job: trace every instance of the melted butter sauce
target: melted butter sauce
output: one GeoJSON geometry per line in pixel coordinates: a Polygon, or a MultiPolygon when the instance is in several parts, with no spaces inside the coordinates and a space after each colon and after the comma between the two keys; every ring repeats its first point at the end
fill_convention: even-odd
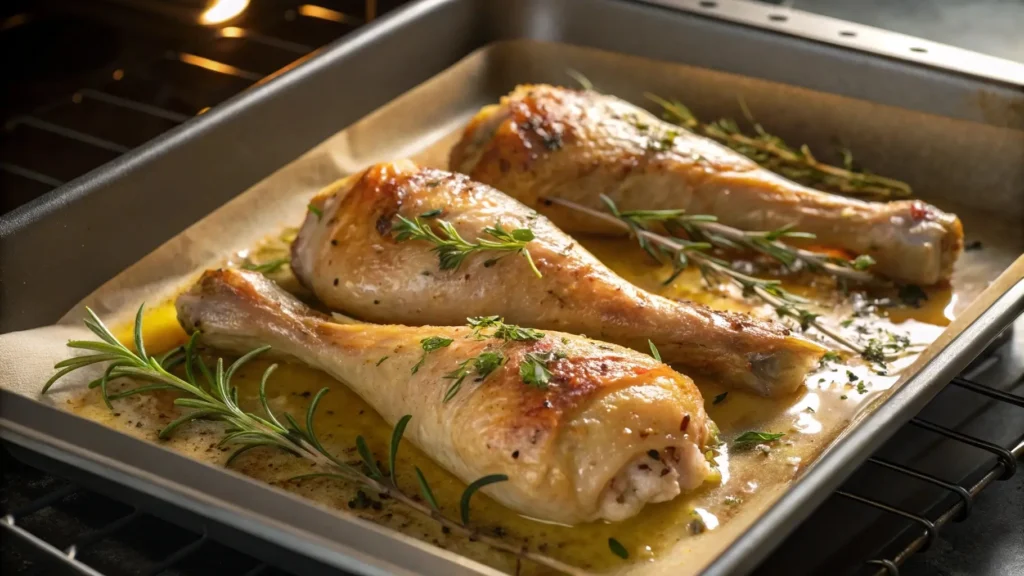
{"type": "MultiPolygon", "coordinates": [[[[712,454],[721,479],[668,502],[647,506],[639,515],[620,523],[595,523],[572,527],[549,524],[525,518],[478,494],[473,500],[472,521],[485,531],[528,544],[531,548],[584,569],[609,572],[631,571],[672,574],[695,572],[713,558],[841,433],[857,412],[897,382],[899,368],[911,362],[909,358],[891,365],[889,375],[879,375],[860,360],[825,365],[808,377],[805,388],[790,397],[768,399],[725,388],[712,381],[695,378],[703,394],[708,413],[720,428],[723,444],[712,454]],[[762,447],[733,448],[732,439],[750,430],[786,434],[778,441],[762,447]],[[608,538],[618,539],[630,553],[629,560],[620,559],[608,550],[608,538]]],[[[318,479],[295,482],[287,479],[310,470],[307,462],[270,449],[255,449],[235,461],[231,468],[332,508],[343,510],[510,572],[517,572],[515,559],[481,545],[443,532],[433,523],[373,493],[365,500],[357,498],[357,485],[331,479],[318,479]]],[[[331,388],[319,407],[315,426],[327,450],[356,465],[355,437],[361,434],[379,459],[386,454],[392,428],[355,394],[325,374],[301,365],[282,365],[268,383],[268,401],[277,414],[304,415],[312,396],[323,387],[331,388]]],[[[229,452],[216,446],[222,433],[218,423],[198,423],[180,430],[170,441],[158,440],[157,432],[178,414],[168,392],[118,401],[113,413],[106,409],[96,390],[88,392],[74,410],[137,437],[163,443],[207,462],[224,465],[229,452]]],[[[617,273],[643,288],[669,298],[695,301],[714,307],[770,317],[775,313],[728,290],[708,290],[696,270],[687,270],[670,286],[661,285],[672,269],[647,260],[632,241],[619,239],[580,238],[581,243],[617,273]]],[[[856,318],[845,330],[853,337],[882,328],[907,335],[914,343],[930,343],[948,322],[954,296],[948,289],[934,289],[922,307],[889,311],[887,317],[856,318]]],[[[406,441],[398,455],[398,482],[408,493],[417,493],[413,467],[419,467],[426,475],[444,513],[456,517],[463,484],[406,441]]],[[[185,335],[176,322],[171,301],[146,311],[144,340],[151,354],[184,342],[185,335]]],[[[830,286],[803,282],[785,287],[827,305],[826,319],[836,323],[850,315],[851,305],[830,286]]],[[[260,377],[269,363],[256,360],[240,370],[234,379],[243,408],[261,414],[257,394],[260,377]]],[[[261,262],[278,254],[274,239],[235,260],[261,262]]],[[[286,267],[270,275],[288,289],[296,287],[286,267]]],[[[524,575],[546,573],[540,567],[525,563],[517,569],[524,575]]],[[[124,342],[132,339],[128,325],[115,332],[124,342]]]]}

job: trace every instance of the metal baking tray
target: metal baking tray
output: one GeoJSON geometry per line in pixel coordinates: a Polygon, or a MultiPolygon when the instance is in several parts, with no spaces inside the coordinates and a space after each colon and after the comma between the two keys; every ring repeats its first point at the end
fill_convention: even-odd
{"type": "MultiPolygon", "coordinates": [[[[836,134],[873,170],[912,182],[921,198],[960,213],[971,236],[1001,249],[1004,268],[1024,247],[1024,103],[1024,66],[900,35],[789,10],[743,2],[629,2],[618,0],[424,0],[401,10],[334,45],[317,56],[121,158],[0,219],[0,332],[50,324],[88,293],[214,209],[342,129],[347,129],[352,167],[415,152],[456,127],[480,106],[494,101],[519,82],[566,82],[565,69],[577,68],[606,91],[640,103],[644,91],[683,96],[703,117],[734,115],[737,93],[781,136],[824,150],[836,134]],[[380,118],[428,102],[415,125],[389,126],[380,118]]],[[[490,568],[357,519],[341,517],[230,471],[210,467],[63,412],[0,391],[0,434],[6,440],[329,565],[362,573],[494,573],[490,568]]],[[[1024,307],[1024,261],[1018,261],[946,335],[938,353],[910,380],[833,445],[754,525],[707,568],[708,573],[748,572],[872,452],[990,342],[1024,307]]]]}

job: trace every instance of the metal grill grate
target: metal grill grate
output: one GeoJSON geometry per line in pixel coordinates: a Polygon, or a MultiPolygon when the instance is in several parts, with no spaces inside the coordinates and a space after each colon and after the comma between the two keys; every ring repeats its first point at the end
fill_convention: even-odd
{"type": "MultiPolygon", "coordinates": [[[[940,393],[936,398],[876,453],[762,564],[756,574],[776,574],[784,565],[788,574],[846,573],[898,575],[904,563],[913,564],[911,572],[929,572],[927,556],[911,559],[928,550],[948,524],[969,519],[978,495],[994,483],[1013,478],[1024,449],[1024,316],[1011,325],[993,347],[940,393]]],[[[973,522],[982,523],[988,519],[972,518],[973,522]]]]}
{"type": "Polygon", "coordinates": [[[44,473],[13,458],[5,449],[3,453],[3,516],[0,520],[0,530],[3,534],[2,574],[14,575],[66,573],[111,576],[155,576],[252,575],[275,576],[288,574],[237,551],[209,537],[204,530],[198,532],[167,522],[140,509],[44,473]]]}

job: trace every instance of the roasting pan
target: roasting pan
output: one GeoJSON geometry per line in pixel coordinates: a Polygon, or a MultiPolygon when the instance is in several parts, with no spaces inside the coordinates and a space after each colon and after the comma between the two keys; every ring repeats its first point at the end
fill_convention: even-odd
{"type": "MultiPolygon", "coordinates": [[[[967,260],[999,277],[971,303],[959,302],[959,317],[938,341],[916,375],[846,433],[750,528],[705,569],[708,574],[748,572],[881,443],[914,414],[1024,309],[1024,259],[1016,259],[1024,249],[1024,66],[941,45],[809,14],[743,2],[572,0],[432,0],[412,4],[166,135],[0,219],[0,333],[51,324],[93,290],[201,218],[330,137],[346,140],[344,164],[353,170],[371,162],[415,153],[460,125],[478,107],[494,101],[519,82],[567,83],[566,68],[578,69],[602,89],[638,103],[645,91],[683,96],[702,117],[733,116],[738,93],[775,133],[826,150],[837,135],[873,170],[912,182],[920,197],[962,215],[969,237],[987,245],[986,257],[967,260]],[[385,122],[397,114],[405,123],[385,122]]],[[[0,391],[0,435],[13,443],[330,566],[362,573],[494,573],[487,567],[357,519],[338,517],[298,498],[226,470],[216,469],[67,413],[0,391]]]]}

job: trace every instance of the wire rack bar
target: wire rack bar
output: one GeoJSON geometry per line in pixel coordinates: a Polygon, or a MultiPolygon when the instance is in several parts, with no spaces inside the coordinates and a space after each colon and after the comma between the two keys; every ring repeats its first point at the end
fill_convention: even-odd
{"type": "Polygon", "coordinates": [[[972,501],[970,493],[960,485],[948,482],[929,474],[923,473],[913,469],[901,465],[877,458],[872,457],[867,460],[869,462],[946,489],[952,492],[958,496],[963,504],[962,513],[954,520],[961,521],[965,519],[969,516],[972,506],[972,501]]]}
{"type": "Polygon", "coordinates": [[[937,528],[933,522],[924,517],[886,504],[876,500],[854,494],[841,490],[837,490],[835,494],[888,513],[899,516],[912,521],[920,525],[924,529],[925,541],[924,546],[921,550],[926,550],[934,540],[937,535],[937,528]]]}
{"type": "Polygon", "coordinates": [[[139,112],[177,123],[181,123],[192,117],[186,115],[161,108],[148,104],[139,102],[110,94],[97,90],[85,88],[80,90],[76,93],[84,97],[127,109],[139,112]]]}
{"type": "Polygon", "coordinates": [[[937,433],[946,437],[992,453],[1003,465],[1003,476],[999,480],[1005,480],[1015,475],[1017,464],[1014,455],[1007,449],[987,441],[963,434],[952,429],[917,418],[912,418],[909,424],[937,433]]]}
{"type": "Polygon", "coordinates": [[[0,522],[0,526],[14,537],[23,540],[42,552],[48,557],[60,563],[67,569],[73,570],[77,574],[88,576],[104,576],[98,572],[60,550],[51,544],[17,525],[12,515],[6,515],[0,522]]]}
{"type": "Polygon", "coordinates": [[[162,561],[147,572],[147,576],[156,576],[167,570],[190,555],[198,551],[208,540],[205,530],[198,538],[169,555],[162,561]]]}
{"type": "Polygon", "coordinates": [[[23,125],[51,133],[96,147],[121,154],[128,152],[130,148],[120,144],[46,121],[32,116],[21,116],[11,120],[8,126],[12,128],[19,125],[23,125]]]}
{"type": "Polygon", "coordinates": [[[962,377],[957,376],[950,383],[972,391],[1009,404],[1019,407],[1024,408],[1024,397],[985,386],[962,377]]]}
{"type": "MultiPolygon", "coordinates": [[[[868,565],[881,567],[877,575],[899,576],[899,567],[911,556],[928,548],[934,539],[935,533],[948,523],[962,520],[968,516],[973,504],[973,499],[993,482],[1007,480],[1017,472],[1017,457],[1024,455],[1024,439],[1020,440],[1017,445],[1010,449],[982,440],[915,417],[910,423],[921,428],[991,453],[996,457],[996,463],[978,481],[968,488],[941,480],[930,475],[872,457],[869,462],[887,467],[923,481],[944,487],[959,495],[959,500],[932,522],[920,517],[914,518],[931,524],[932,528],[913,540],[892,559],[874,559],[867,561],[868,565]]],[[[995,389],[958,376],[951,383],[984,396],[1016,406],[1024,407],[1018,396],[995,389]]],[[[914,515],[859,497],[853,497],[858,501],[886,511],[909,517],[914,515]]],[[[847,493],[836,492],[841,495],[851,497],[847,493]]]]}
{"type": "Polygon", "coordinates": [[[72,558],[76,557],[78,552],[110,536],[124,528],[141,516],[141,512],[137,509],[133,509],[130,513],[109,523],[98,530],[91,531],[82,536],[66,550],[67,555],[72,558]]]}
{"type": "Polygon", "coordinates": [[[220,29],[217,33],[218,37],[223,38],[238,38],[248,40],[258,44],[294,53],[298,55],[304,55],[314,50],[314,48],[305,44],[284,40],[248,29],[232,26],[220,29]]]}
{"type": "Polygon", "coordinates": [[[60,187],[65,182],[52,177],[20,166],[7,163],[0,163],[0,170],[53,187],[60,187]]]}

